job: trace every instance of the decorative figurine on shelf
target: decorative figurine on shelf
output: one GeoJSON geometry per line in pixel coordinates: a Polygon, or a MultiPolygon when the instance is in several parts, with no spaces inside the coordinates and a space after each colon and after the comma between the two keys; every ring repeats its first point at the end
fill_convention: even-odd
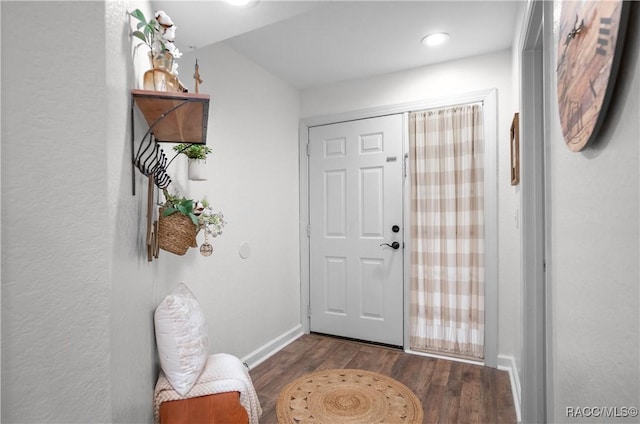
{"type": "Polygon", "coordinates": [[[140,10],[136,9],[130,15],[138,20],[137,29],[131,35],[143,41],[137,47],[143,44],[149,48],[149,57],[152,68],[145,73],[143,86],[145,90],[176,92],[186,92],[187,90],[177,77],[178,71],[178,63],[174,60],[179,58],[183,55],[174,44],[176,27],[170,17],[163,11],[157,11],[152,19],[148,21],[140,10]]]}
{"type": "Polygon", "coordinates": [[[199,85],[203,83],[203,81],[200,76],[199,71],[199,67],[197,58],[196,57],[195,68],[195,72],[193,77],[195,81],[195,93],[199,93],[199,85]]]}

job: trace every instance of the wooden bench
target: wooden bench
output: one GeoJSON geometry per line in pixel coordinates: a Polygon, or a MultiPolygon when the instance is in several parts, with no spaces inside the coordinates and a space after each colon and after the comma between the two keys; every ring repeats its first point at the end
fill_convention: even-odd
{"type": "Polygon", "coordinates": [[[227,392],[186,399],[163,402],[160,406],[160,424],[249,424],[249,417],[247,412],[240,402],[240,392],[227,392]]]}

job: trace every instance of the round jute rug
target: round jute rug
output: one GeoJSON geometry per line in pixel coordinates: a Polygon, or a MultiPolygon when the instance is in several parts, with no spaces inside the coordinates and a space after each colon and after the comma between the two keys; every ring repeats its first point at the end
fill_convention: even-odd
{"type": "Polygon", "coordinates": [[[279,424],[340,424],[345,423],[352,424],[401,423],[422,424],[423,412],[421,402],[410,389],[398,381],[377,373],[356,369],[332,369],[319,371],[304,375],[283,388],[277,400],[276,411],[279,424]]]}

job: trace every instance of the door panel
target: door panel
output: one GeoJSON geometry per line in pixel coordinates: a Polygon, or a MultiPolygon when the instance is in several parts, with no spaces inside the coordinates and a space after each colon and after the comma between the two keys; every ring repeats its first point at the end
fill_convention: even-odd
{"type": "Polygon", "coordinates": [[[403,345],[403,275],[402,248],[396,249],[382,244],[396,242],[402,247],[402,232],[392,232],[392,226],[402,226],[402,115],[381,117],[315,127],[309,129],[310,233],[310,273],[311,331],[397,345],[403,345]]]}
{"type": "Polygon", "coordinates": [[[346,237],[346,170],[336,170],[334,171],[329,171],[325,173],[325,182],[324,186],[326,187],[325,202],[326,214],[325,212],[326,222],[326,237],[346,237]]]}
{"type": "Polygon", "coordinates": [[[326,312],[328,313],[345,315],[346,311],[347,295],[347,270],[345,257],[325,257],[326,265],[325,263],[324,286],[327,292],[323,294],[326,296],[326,312]]]}
{"type": "Polygon", "coordinates": [[[360,206],[361,237],[383,237],[384,233],[383,223],[384,213],[384,199],[383,192],[384,188],[383,183],[384,176],[382,166],[375,168],[360,169],[360,193],[361,199],[360,206]]]}

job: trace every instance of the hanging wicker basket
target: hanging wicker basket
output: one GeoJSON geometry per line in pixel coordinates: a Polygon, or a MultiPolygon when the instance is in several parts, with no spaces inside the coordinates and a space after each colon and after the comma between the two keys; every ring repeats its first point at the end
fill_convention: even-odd
{"type": "Polygon", "coordinates": [[[158,237],[159,248],[177,255],[184,255],[190,247],[197,247],[196,239],[197,227],[193,223],[190,218],[180,213],[174,213],[168,216],[163,216],[163,208],[160,208],[159,214],[158,237]]]}

